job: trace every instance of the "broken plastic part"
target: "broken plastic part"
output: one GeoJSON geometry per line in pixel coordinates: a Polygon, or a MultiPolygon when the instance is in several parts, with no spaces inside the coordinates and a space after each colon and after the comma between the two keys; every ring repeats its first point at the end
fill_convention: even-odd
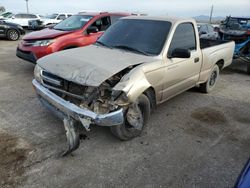
{"type": "Polygon", "coordinates": [[[80,143],[79,134],[76,128],[75,129],[76,122],[70,118],[66,118],[63,120],[65,131],[66,131],[66,135],[68,147],[65,151],[62,152],[61,156],[65,156],[71,153],[77,149],[79,147],[80,143]]]}
{"type": "Polygon", "coordinates": [[[90,131],[89,126],[90,128],[91,120],[90,119],[84,118],[79,117],[80,120],[82,124],[87,131],[90,131]]]}

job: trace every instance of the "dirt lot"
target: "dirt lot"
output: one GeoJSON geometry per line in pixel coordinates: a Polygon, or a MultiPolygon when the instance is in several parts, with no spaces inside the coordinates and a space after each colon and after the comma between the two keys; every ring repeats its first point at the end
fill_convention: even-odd
{"type": "Polygon", "coordinates": [[[14,55],[17,43],[1,40],[0,45],[0,182],[0,187],[131,187],[228,187],[232,186],[242,167],[250,155],[250,77],[243,72],[244,66],[240,62],[223,72],[219,83],[213,93],[207,95],[200,93],[195,89],[185,92],[159,107],[152,116],[144,134],[140,137],[128,142],[121,142],[111,135],[108,128],[92,127],[91,131],[82,139],[80,148],[73,155],[63,158],[56,157],[65,142],[64,130],[61,121],[57,119],[40,104],[31,86],[34,65],[20,60],[14,55]]]}

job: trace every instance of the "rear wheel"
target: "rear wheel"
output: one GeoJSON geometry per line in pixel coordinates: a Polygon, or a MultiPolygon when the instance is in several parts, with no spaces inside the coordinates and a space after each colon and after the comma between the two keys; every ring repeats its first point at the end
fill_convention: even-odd
{"type": "Polygon", "coordinates": [[[138,137],[142,132],[149,118],[150,114],[150,102],[147,96],[143,94],[134,102],[134,103],[130,105],[124,114],[124,123],[120,125],[114,126],[111,127],[111,132],[117,137],[122,140],[129,140],[133,138],[138,137]]]}
{"type": "Polygon", "coordinates": [[[207,93],[211,92],[214,88],[219,78],[219,69],[218,65],[215,65],[212,70],[210,75],[207,81],[207,82],[204,83],[200,85],[200,90],[205,93],[207,93]]]}
{"type": "Polygon", "coordinates": [[[12,41],[15,41],[19,39],[20,35],[18,31],[13,29],[12,29],[8,31],[7,34],[7,38],[12,41]]]}

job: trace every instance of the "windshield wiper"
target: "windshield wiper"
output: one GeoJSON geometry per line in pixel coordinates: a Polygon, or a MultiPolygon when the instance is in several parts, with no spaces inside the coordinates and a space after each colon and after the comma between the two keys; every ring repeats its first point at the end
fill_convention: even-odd
{"type": "Polygon", "coordinates": [[[95,45],[96,44],[100,44],[98,45],[104,46],[108,48],[113,48],[104,43],[100,41],[96,41],[95,45]]]}

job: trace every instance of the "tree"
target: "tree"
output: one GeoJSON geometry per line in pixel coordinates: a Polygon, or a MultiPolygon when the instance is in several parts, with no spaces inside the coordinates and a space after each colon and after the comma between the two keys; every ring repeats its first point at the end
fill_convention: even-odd
{"type": "Polygon", "coordinates": [[[0,6],[0,12],[5,12],[5,7],[4,6],[0,6]]]}

